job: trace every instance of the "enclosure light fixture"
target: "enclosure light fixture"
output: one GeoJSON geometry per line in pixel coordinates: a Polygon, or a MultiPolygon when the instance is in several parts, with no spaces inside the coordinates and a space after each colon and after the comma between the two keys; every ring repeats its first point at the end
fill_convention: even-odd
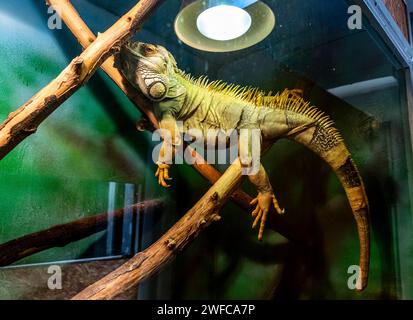
{"type": "Polygon", "coordinates": [[[174,25],[175,31],[179,39],[186,44],[199,50],[215,52],[223,52],[239,50],[252,46],[266,38],[271,32],[275,25],[275,17],[272,11],[263,1],[251,0],[183,0],[181,9],[176,18],[174,25]]]}
{"type": "Polygon", "coordinates": [[[248,12],[236,6],[230,5],[219,5],[207,9],[197,16],[197,28],[206,37],[214,40],[225,41],[237,38],[241,36],[247,32],[251,25],[251,17],[248,12]]]}

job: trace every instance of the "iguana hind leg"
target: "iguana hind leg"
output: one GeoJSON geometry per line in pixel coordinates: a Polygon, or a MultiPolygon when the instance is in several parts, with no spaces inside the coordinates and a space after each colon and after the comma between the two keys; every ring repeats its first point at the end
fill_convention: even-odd
{"type": "Polygon", "coordinates": [[[284,214],[285,210],[280,208],[278,201],[275,196],[271,185],[265,170],[262,164],[257,174],[248,176],[251,183],[252,183],[256,186],[258,193],[257,197],[252,200],[250,204],[256,206],[252,212],[252,216],[254,220],[252,228],[256,228],[260,224],[258,236],[258,240],[262,240],[268,213],[273,205],[278,214],[284,214]]]}
{"type": "MultiPolygon", "coordinates": [[[[255,209],[252,212],[252,216],[254,220],[252,227],[254,230],[259,225],[258,240],[262,240],[268,213],[273,205],[278,214],[283,214],[284,210],[280,208],[267,174],[261,163],[258,163],[259,167],[255,168],[256,172],[254,174],[254,170],[247,171],[249,180],[257,188],[258,194],[256,198],[252,200],[250,204],[255,205],[255,209]]],[[[250,125],[243,128],[247,130],[241,132],[239,140],[239,153],[241,165],[245,168],[250,168],[254,167],[255,158],[261,154],[261,144],[262,142],[261,135],[259,141],[253,142],[253,137],[252,137],[254,126],[250,125]]]]}

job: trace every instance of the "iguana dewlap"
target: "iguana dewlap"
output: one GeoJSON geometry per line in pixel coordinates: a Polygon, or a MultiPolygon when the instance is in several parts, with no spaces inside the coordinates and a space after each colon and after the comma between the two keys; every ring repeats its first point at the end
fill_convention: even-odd
{"type": "MultiPolygon", "coordinates": [[[[312,150],[328,163],[336,173],[347,195],[357,226],[360,242],[360,263],[361,275],[357,284],[357,289],[362,290],[367,284],[369,264],[369,245],[368,202],[361,177],[339,133],[328,116],[295,94],[294,90],[286,90],[273,96],[268,96],[259,90],[230,85],[218,81],[210,82],[205,78],[194,79],[177,68],[176,60],[163,46],[135,42],[122,46],[119,56],[119,67],[128,81],[154,102],[154,110],[160,126],[173,134],[169,142],[176,145],[182,143],[179,132],[195,128],[205,132],[209,129],[227,130],[232,129],[260,129],[262,143],[272,143],[281,138],[286,138],[297,141],[312,150]],[[183,128],[178,128],[176,121],[183,121],[183,128]]],[[[256,206],[252,214],[254,218],[254,229],[260,222],[259,240],[262,236],[268,211],[272,205],[279,214],[283,213],[274,195],[273,189],[262,165],[257,173],[249,176],[249,180],[256,186],[258,194],[251,204],[256,206]]],[[[167,187],[169,165],[165,160],[162,147],[156,175],[160,184],[167,187]]],[[[240,138],[239,145],[239,155],[251,155],[251,144],[240,138]]],[[[242,165],[248,166],[249,162],[242,165]]]]}

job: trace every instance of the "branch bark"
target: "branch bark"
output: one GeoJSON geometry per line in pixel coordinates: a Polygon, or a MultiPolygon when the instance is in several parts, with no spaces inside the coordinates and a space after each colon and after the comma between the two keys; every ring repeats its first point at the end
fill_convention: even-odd
{"type": "MultiPolygon", "coordinates": [[[[49,5],[54,7],[62,19],[84,49],[85,49],[97,38],[85,23],[71,3],[67,0],[48,0],[49,5]]],[[[142,94],[138,90],[134,89],[118,70],[113,67],[114,63],[114,59],[112,55],[101,66],[104,71],[119,87],[128,97],[131,102],[149,119],[150,123],[153,128],[158,128],[158,123],[152,111],[152,103],[142,94]]],[[[196,160],[193,166],[202,176],[212,184],[216,182],[222,174],[211,165],[206,163],[202,156],[189,146],[187,147],[196,160]]],[[[298,241],[299,236],[294,233],[291,227],[274,212],[269,215],[268,224],[270,228],[278,232],[288,239],[298,241]]],[[[231,200],[244,210],[250,213],[251,209],[250,203],[252,199],[248,194],[239,189],[233,192],[231,196],[231,200]]]]}
{"type": "Polygon", "coordinates": [[[163,0],[141,0],[127,13],[105,32],[99,35],[95,41],[89,46],[78,56],[52,81],[16,111],[11,113],[5,121],[0,126],[0,159],[7,155],[12,149],[28,136],[35,133],[40,123],[44,120],[69,97],[80,88],[106,59],[113,54],[114,50],[130,37],[135,32],[154,10],[163,0]]]}
{"type": "Polygon", "coordinates": [[[74,300],[86,300],[111,299],[124,292],[144,279],[155,273],[164,265],[169,262],[181,251],[196,238],[199,233],[213,222],[220,220],[219,211],[231,194],[239,185],[242,179],[240,161],[237,159],[225,172],[219,179],[195,205],[171,228],[157,241],[145,250],[137,254],[127,262],[95,283],[85,289],[72,298],[74,300]]]}
{"type": "Polygon", "coordinates": [[[72,242],[77,241],[104,230],[107,226],[108,216],[110,213],[115,223],[123,219],[125,212],[131,212],[135,215],[145,209],[160,209],[164,206],[164,202],[160,200],[149,200],[134,204],[128,207],[116,210],[112,213],[105,212],[97,215],[84,218],[71,222],[54,226],[48,229],[26,235],[22,237],[7,242],[0,245],[0,266],[5,266],[10,264],[23,258],[54,247],[62,247],[72,242]]]}
{"type": "MultiPolygon", "coordinates": [[[[149,119],[150,123],[153,128],[158,128],[158,122],[153,112],[152,103],[139,91],[134,88],[121,73],[119,70],[114,67],[114,56],[112,55],[107,58],[102,64],[101,67],[103,70],[125,94],[134,105],[149,119]]],[[[82,19],[77,11],[73,6],[69,0],[47,0],[47,4],[53,7],[62,19],[63,21],[84,49],[88,48],[96,39],[96,37],[82,19]]]]}

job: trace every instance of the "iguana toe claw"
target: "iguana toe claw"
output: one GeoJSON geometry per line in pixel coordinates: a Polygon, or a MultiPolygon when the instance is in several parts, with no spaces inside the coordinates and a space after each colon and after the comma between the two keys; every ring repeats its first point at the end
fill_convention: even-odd
{"type": "Polygon", "coordinates": [[[261,219],[263,212],[263,210],[259,209],[254,221],[252,227],[252,229],[255,229],[258,224],[260,219],[261,219]]]}
{"type": "Polygon", "coordinates": [[[258,214],[260,210],[259,206],[258,206],[252,211],[251,215],[254,219],[258,214]]]}
{"type": "Polygon", "coordinates": [[[256,198],[253,199],[250,203],[250,205],[256,205],[255,209],[253,210],[251,214],[254,219],[252,226],[253,230],[260,224],[258,235],[258,240],[262,240],[264,230],[269,210],[272,204],[278,214],[284,214],[285,210],[280,208],[277,200],[272,192],[265,192],[263,193],[259,193],[256,198]]]}
{"type": "Polygon", "coordinates": [[[158,183],[164,187],[166,188],[171,186],[164,181],[167,180],[171,180],[171,178],[169,176],[169,165],[165,164],[158,164],[158,167],[156,172],[154,176],[158,178],[158,183]]]}
{"type": "Polygon", "coordinates": [[[281,209],[279,205],[277,200],[273,194],[273,205],[277,213],[281,215],[285,213],[285,209],[281,209]]]}
{"type": "Polygon", "coordinates": [[[173,179],[169,177],[169,173],[168,169],[164,169],[163,176],[164,180],[171,180],[173,179]]]}
{"type": "Polygon", "coordinates": [[[268,213],[268,210],[265,210],[259,209],[252,226],[253,229],[255,229],[258,225],[260,223],[260,226],[258,234],[258,240],[261,241],[263,236],[264,228],[265,230],[265,225],[268,213]],[[261,224],[260,221],[260,219],[261,220],[261,224]]]}

